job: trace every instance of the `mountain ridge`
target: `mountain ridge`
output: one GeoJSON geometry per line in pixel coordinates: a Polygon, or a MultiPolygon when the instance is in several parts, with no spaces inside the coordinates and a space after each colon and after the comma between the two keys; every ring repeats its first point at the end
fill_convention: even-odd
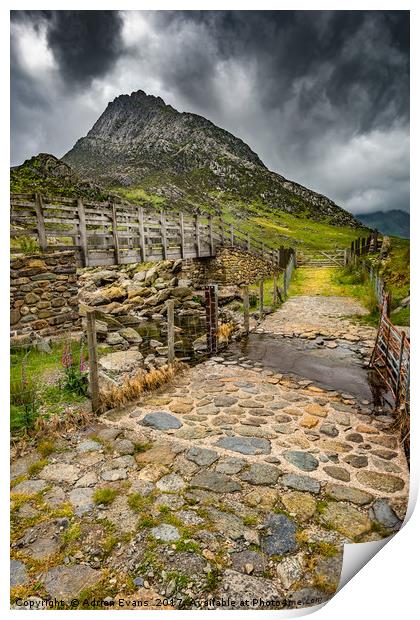
{"type": "Polygon", "coordinates": [[[407,239],[410,238],[410,214],[400,209],[394,209],[389,211],[377,211],[364,214],[357,214],[356,217],[365,225],[376,229],[383,234],[387,235],[396,236],[407,239]]]}

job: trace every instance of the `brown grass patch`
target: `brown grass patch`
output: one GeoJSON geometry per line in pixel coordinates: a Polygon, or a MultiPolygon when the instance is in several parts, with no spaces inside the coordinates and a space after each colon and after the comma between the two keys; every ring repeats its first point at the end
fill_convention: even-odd
{"type": "Polygon", "coordinates": [[[233,324],[229,322],[230,323],[224,323],[219,326],[217,335],[219,343],[228,342],[230,337],[234,330],[235,329],[233,324]]]}
{"type": "Polygon", "coordinates": [[[141,370],[132,377],[127,378],[121,386],[116,386],[103,390],[100,395],[100,400],[101,410],[120,407],[139,398],[143,393],[152,391],[173,380],[176,375],[184,371],[187,366],[181,362],[175,361],[173,364],[167,365],[148,371],[141,370]]]}

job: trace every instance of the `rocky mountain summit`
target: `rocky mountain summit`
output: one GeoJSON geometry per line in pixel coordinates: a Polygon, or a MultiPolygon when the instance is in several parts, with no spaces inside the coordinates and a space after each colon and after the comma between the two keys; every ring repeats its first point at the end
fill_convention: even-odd
{"type": "Polygon", "coordinates": [[[159,203],[190,209],[214,210],[226,206],[232,211],[279,210],[341,226],[360,226],[354,217],[326,197],[270,171],[246,143],[199,115],[178,111],[158,97],[149,96],[140,90],[129,95],[121,95],[112,101],[85,137],[79,139],[71,150],[63,157],[63,161],[70,165],[83,177],[120,191],[128,198],[149,198],[159,203]]]}

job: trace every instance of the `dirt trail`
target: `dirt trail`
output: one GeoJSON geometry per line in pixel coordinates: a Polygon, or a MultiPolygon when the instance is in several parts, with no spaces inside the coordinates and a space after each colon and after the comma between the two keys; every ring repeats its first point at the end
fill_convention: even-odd
{"type": "MultiPolygon", "coordinates": [[[[251,608],[261,608],[266,600],[281,601],[278,606],[308,605],[328,598],[335,592],[341,573],[342,543],[377,540],[398,529],[405,514],[408,492],[408,473],[405,458],[390,416],[374,409],[370,399],[360,399],[356,393],[316,386],[310,378],[280,372],[234,349],[187,370],[169,386],[126,409],[107,413],[96,427],[64,437],[43,464],[32,466],[41,457],[34,452],[13,462],[13,515],[12,574],[16,594],[76,598],[84,587],[102,597],[155,601],[167,596],[171,607],[206,607],[213,598],[252,600],[251,608]],[[101,504],[95,492],[102,488],[113,489],[113,501],[101,504]]],[[[302,296],[293,297],[260,324],[256,337],[303,341],[305,346],[331,352],[344,347],[362,363],[373,343],[374,329],[352,323],[348,316],[364,312],[359,303],[349,298],[302,296]]]]}

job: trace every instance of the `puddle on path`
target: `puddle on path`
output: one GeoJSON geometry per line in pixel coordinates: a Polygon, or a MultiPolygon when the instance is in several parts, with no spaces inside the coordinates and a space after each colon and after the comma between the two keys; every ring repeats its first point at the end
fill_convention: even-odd
{"type": "Polygon", "coordinates": [[[259,334],[251,333],[247,338],[230,345],[224,357],[237,357],[243,356],[253,362],[260,362],[264,367],[310,380],[322,387],[352,394],[362,400],[368,400],[376,406],[383,406],[383,387],[374,372],[366,370],[361,364],[361,359],[350,347],[347,343],[338,343],[337,348],[331,349],[317,346],[314,341],[296,338],[291,339],[273,336],[272,334],[259,334]]]}

